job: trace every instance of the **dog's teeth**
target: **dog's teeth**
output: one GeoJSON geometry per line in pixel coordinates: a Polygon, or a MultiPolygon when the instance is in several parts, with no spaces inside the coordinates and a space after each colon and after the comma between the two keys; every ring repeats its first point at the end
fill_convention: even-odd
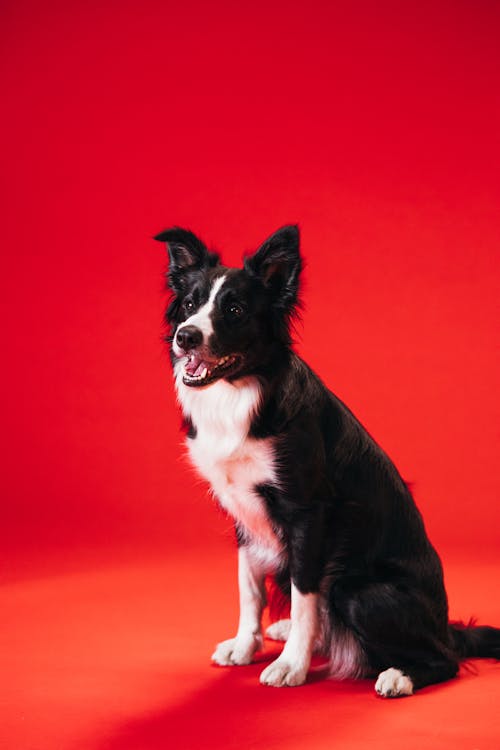
{"type": "Polygon", "coordinates": [[[208,371],[206,367],[205,367],[202,372],[200,376],[201,379],[205,378],[207,374],[208,371]]]}

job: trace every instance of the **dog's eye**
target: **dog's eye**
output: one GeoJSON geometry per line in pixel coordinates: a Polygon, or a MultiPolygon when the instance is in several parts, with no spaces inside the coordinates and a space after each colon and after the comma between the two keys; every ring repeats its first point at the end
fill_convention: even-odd
{"type": "Polygon", "coordinates": [[[195,307],[195,306],[192,300],[187,300],[185,301],[184,302],[184,308],[187,313],[191,313],[194,311],[195,307]]]}
{"type": "Polygon", "coordinates": [[[244,310],[242,306],[236,303],[230,303],[226,308],[225,312],[227,317],[231,320],[235,321],[240,319],[244,314],[244,310]]]}

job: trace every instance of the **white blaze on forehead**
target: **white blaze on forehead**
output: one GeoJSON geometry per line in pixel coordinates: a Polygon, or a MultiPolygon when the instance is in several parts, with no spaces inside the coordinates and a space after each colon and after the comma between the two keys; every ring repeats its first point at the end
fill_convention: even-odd
{"type": "Polygon", "coordinates": [[[213,328],[211,316],[214,306],[215,299],[226,279],[225,275],[215,278],[211,288],[208,300],[197,312],[192,315],[178,327],[175,333],[173,344],[174,353],[178,356],[182,356],[184,353],[178,346],[176,342],[176,337],[178,332],[187,326],[193,325],[201,331],[203,335],[203,343],[207,344],[210,336],[213,334],[213,328]]]}

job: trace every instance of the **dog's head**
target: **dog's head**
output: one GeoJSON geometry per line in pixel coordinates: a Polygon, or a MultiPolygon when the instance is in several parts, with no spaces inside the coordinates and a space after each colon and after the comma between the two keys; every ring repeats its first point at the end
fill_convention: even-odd
{"type": "Polygon", "coordinates": [[[290,346],[289,321],[296,308],[301,262],[299,251],[299,234],[297,226],[284,226],[267,239],[254,254],[245,258],[243,268],[228,268],[221,264],[218,254],[209,251],[203,242],[190,231],[178,228],[166,230],[154,238],[167,244],[169,259],[167,279],[172,296],[166,312],[173,363],[182,365],[182,380],[187,387],[205,387],[222,378],[230,381],[263,371],[290,346]]]}

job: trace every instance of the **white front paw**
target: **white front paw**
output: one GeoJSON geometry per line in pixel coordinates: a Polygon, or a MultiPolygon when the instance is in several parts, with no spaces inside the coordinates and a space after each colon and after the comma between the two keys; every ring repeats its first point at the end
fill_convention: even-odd
{"type": "Polygon", "coordinates": [[[241,665],[250,664],[255,653],[258,649],[262,647],[262,636],[253,634],[245,637],[241,636],[223,641],[217,645],[215,650],[210,659],[215,663],[222,666],[241,665]]]}
{"type": "Polygon", "coordinates": [[[260,676],[260,682],[265,685],[277,687],[292,686],[297,686],[301,685],[305,682],[307,674],[307,667],[291,663],[280,656],[265,669],[260,676]]]}

